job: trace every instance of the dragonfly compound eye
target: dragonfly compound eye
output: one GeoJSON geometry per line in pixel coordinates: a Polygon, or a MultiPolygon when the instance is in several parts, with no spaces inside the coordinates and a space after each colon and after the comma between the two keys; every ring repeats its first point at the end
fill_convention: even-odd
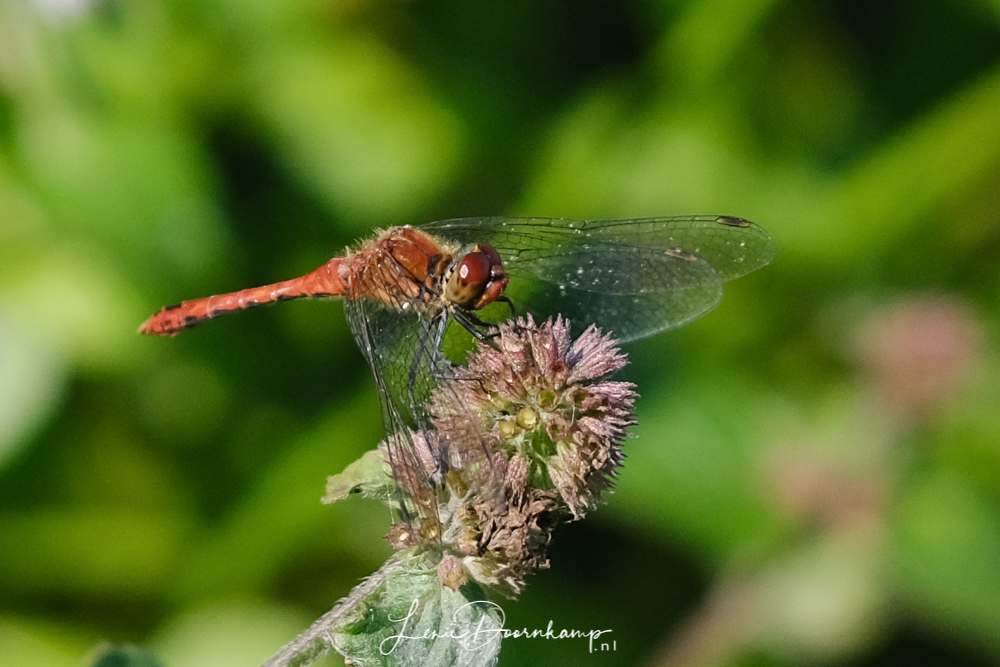
{"type": "Polygon", "coordinates": [[[479,309],[497,300],[503,293],[506,288],[508,280],[500,255],[497,250],[488,244],[482,243],[476,247],[487,259],[490,267],[489,271],[490,277],[479,299],[471,308],[479,309]]]}
{"type": "Polygon", "coordinates": [[[491,263],[489,257],[478,249],[465,255],[459,262],[449,277],[445,293],[447,299],[454,304],[463,307],[469,308],[473,307],[487,287],[491,276],[491,263]]]}
{"type": "Polygon", "coordinates": [[[507,285],[507,277],[499,255],[495,249],[485,244],[481,244],[462,258],[449,276],[444,295],[453,305],[473,310],[481,308],[500,297],[507,285]]]}

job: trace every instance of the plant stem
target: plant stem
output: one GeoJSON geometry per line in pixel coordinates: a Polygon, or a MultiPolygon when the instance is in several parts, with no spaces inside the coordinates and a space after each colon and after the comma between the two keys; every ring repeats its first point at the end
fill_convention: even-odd
{"type": "Polygon", "coordinates": [[[301,667],[310,664],[324,655],[333,647],[333,638],[332,631],[353,613],[357,606],[372,594],[401,568],[401,560],[395,554],[380,569],[357,585],[347,597],[343,598],[329,611],[322,616],[306,630],[271,657],[260,667],[301,667]]]}

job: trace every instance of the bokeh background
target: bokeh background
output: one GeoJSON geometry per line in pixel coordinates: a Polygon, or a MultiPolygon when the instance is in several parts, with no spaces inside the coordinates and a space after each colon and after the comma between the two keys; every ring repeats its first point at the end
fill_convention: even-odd
{"type": "Polygon", "coordinates": [[[583,641],[510,640],[500,665],[985,665],[1000,662],[1000,3],[995,0],[774,1],[770,0],[427,1],[423,0],[0,0],[0,665],[77,666],[101,640],[148,645],[168,666],[255,666],[304,628],[388,556],[386,511],[361,499],[321,506],[325,479],[377,443],[381,432],[374,386],[336,302],[294,302],[220,319],[171,340],[139,337],[135,327],[164,304],[291,277],[312,269],[379,226],[502,213],[594,218],[723,212],[757,220],[777,238],[780,254],[770,267],[729,285],[723,305],[694,324],[628,347],[633,363],[621,376],[640,385],[639,422],[617,490],[607,507],[557,532],[549,569],[534,576],[521,600],[504,603],[509,627],[611,629],[615,650],[590,655],[583,641]]]}

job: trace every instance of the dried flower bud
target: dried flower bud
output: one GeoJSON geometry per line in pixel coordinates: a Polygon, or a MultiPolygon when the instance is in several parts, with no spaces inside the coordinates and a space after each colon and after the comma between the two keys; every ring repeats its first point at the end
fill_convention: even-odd
{"type": "Polygon", "coordinates": [[[419,542],[418,537],[409,524],[405,523],[396,523],[391,528],[389,532],[386,536],[386,539],[394,549],[399,550],[416,546],[419,542]]]}
{"type": "Polygon", "coordinates": [[[440,562],[438,569],[438,576],[441,584],[455,591],[467,582],[468,578],[463,567],[462,560],[452,555],[445,555],[440,562]]]}

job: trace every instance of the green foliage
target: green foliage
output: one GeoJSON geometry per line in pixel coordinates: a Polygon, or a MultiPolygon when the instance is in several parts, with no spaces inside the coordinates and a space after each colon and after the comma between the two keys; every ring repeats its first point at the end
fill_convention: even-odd
{"type": "MultiPolygon", "coordinates": [[[[381,427],[374,386],[337,304],[294,302],[210,322],[172,341],[140,338],[137,324],[165,304],[300,275],[379,227],[461,216],[515,214],[597,218],[698,213],[738,214],[764,225],[779,243],[774,264],[732,284],[716,311],[683,329],[626,348],[632,362],[624,378],[638,384],[638,427],[609,506],[553,534],[550,570],[532,576],[520,601],[503,603],[508,627],[612,628],[617,650],[591,657],[584,641],[506,640],[500,664],[638,664],[904,664],[923,654],[949,665],[992,664],[1000,654],[1000,465],[999,378],[1000,3],[966,0],[943,3],[814,3],[699,1],[441,3],[9,0],[0,4],[0,665],[78,666],[89,649],[108,638],[150,647],[164,665],[253,665],[264,660],[388,559],[389,512],[376,499],[320,505],[325,480],[380,442],[381,427]]],[[[447,592],[426,608],[441,615],[461,600],[447,592]]]]}
{"type": "Polygon", "coordinates": [[[350,495],[357,493],[365,497],[383,501],[388,504],[391,500],[395,486],[390,475],[391,471],[382,453],[377,450],[371,450],[345,468],[343,472],[330,476],[327,481],[326,494],[322,499],[324,503],[331,503],[345,499],[350,495]]]}
{"type": "Polygon", "coordinates": [[[356,614],[331,632],[331,641],[344,656],[361,664],[400,667],[427,665],[454,665],[464,667],[488,666],[494,664],[501,645],[499,631],[502,625],[497,606],[486,600],[478,587],[470,583],[455,591],[440,584],[437,567],[428,567],[419,556],[404,561],[402,568],[390,575],[380,587],[363,601],[356,614]]]}
{"type": "Polygon", "coordinates": [[[161,663],[149,652],[137,647],[129,646],[109,647],[103,651],[90,663],[91,667],[163,667],[161,663]]]}

